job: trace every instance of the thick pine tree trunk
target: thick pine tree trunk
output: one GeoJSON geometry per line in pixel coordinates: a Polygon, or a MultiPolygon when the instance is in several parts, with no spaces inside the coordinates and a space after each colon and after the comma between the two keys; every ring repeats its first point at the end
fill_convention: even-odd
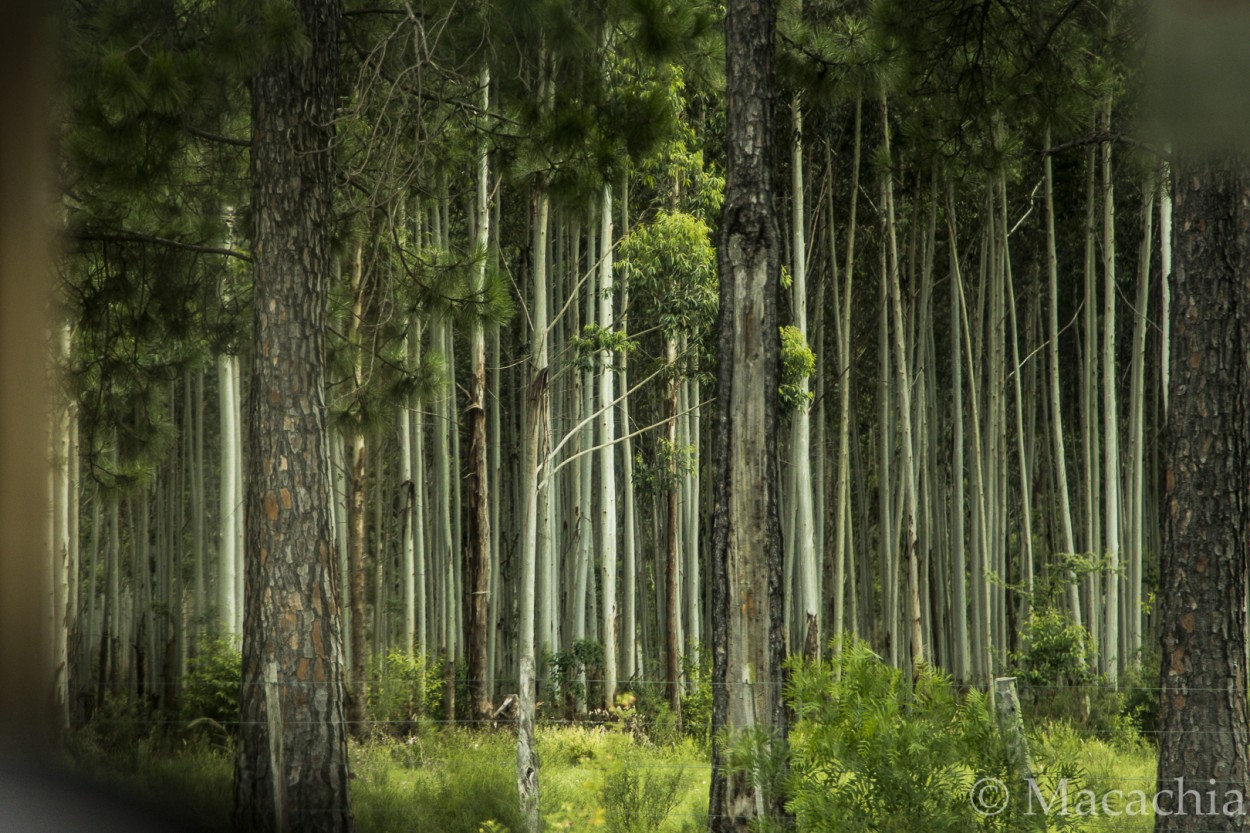
{"type": "Polygon", "coordinates": [[[711,553],[713,585],[712,612],[714,695],[712,772],[709,809],[710,832],[746,831],[752,818],[782,816],[783,797],[760,782],[759,774],[728,769],[724,741],[732,743],[751,729],[772,734],[771,752],[784,757],[786,742],[786,713],[780,686],[784,653],[782,559],[778,505],[779,482],[777,457],[779,345],[777,303],[781,247],[771,175],[773,159],[770,130],[774,114],[773,53],[775,6],[766,0],[728,0],[726,16],[727,183],[719,245],[720,301],[718,390],[713,443],[714,488],[711,553]]]}
{"type": "Polygon", "coordinates": [[[1243,606],[1246,579],[1247,473],[1250,468],[1250,409],[1247,405],[1246,343],[1250,333],[1250,284],[1244,266],[1250,245],[1244,206],[1250,201],[1250,177],[1245,168],[1212,162],[1188,168],[1183,159],[1176,169],[1176,245],[1172,303],[1169,416],[1164,438],[1166,515],[1162,554],[1160,606],[1162,650],[1158,787],[1173,794],[1160,796],[1158,806],[1172,814],[1157,813],[1155,831],[1246,831],[1246,815],[1222,815],[1228,790],[1245,795],[1250,786],[1246,713],[1245,626],[1243,606]],[[1191,794],[1181,808],[1178,777],[1204,795],[1201,812],[1209,810],[1205,792],[1216,791],[1215,813],[1197,814],[1191,794]]]}
{"type": "Polygon", "coordinates": [[[325,309],[330,262],[333,168],[330,146],[333,134],[339,5],[333,0],[295,0],[309,48],[298,55],[268,56],[253,83],[252,203],[255,221],[254,342],[249,420],[249,476],[247,480],[246,606],[240,734],[234,784],[233,827],[246,831],[350,831],[353,827],[348,781],[341,625],[335,574],[325,396],[325,309]]]}

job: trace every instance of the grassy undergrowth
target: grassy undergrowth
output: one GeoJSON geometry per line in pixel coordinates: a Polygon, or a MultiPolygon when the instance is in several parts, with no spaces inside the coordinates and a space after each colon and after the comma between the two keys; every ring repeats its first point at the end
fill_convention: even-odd
{"type": "MultiPolygon", "coordinates": [[[[655,746],[630,734],[601,727],[559,726],[539,730],[542,812],[545,831],[602,831],[609,833],[692,833],[705,829],[709,768],[705,749],[690,740],[655,746]]],[[[521,829],[517,812],[514,738],[508,733],[424,727],[409,738],[384,737],[351,745],[353,801],[358,830],[366,833],[435,830],[445,833],[514,833],[521,829]]],[[[84,773],[140,800],[154,802],[169,815],[198,822],[205,830],[229,830],[233,753],[225,741],[205,738],[173,748],[142,738],[129,745],[104,744],[87,731],[74,744],[74,765],[84,773]]],[[[1156,753],[1149,745],[1098,740],[1060,723],[1030,731],[1030,745],[1037,760],[1070,762],[1081,770],[1081,786],[1101,794],[1110,790],[1152,789],[1156,753]]],[[[1071,827],[1107,833],[1146,833],[1154,825],[1151,816],[1102,816],[1071,827]]]]}
{"type": "MultiPolygon", "coordinates": [[[[427,728],[407,738],[383,737],[351,745],[352,801],[360,833],[407,833],[414,830],[435,830],[441,833],[501,833],[520,830],[515,775],[515,740],[509,733],[427,728]]],[[[610,833],[686,833],[704,829],[709,772],[705,753],[691,740],[657,747],[610,728],[573,726],[540,729],[538,736],[544,828],[549,831],[603,830],[610,833]]],[[[178,818],[194,821],[208,830],[229,830],[233,753],[225,743],[202,739],[172,748],[143,738],[127,746],[101,742],[88,731],[73,746],[73,765],[88,776],[178,818]]]]}

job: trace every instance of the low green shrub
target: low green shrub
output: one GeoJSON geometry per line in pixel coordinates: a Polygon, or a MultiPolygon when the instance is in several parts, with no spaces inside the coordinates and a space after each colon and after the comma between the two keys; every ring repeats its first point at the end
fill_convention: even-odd
{"type": "Polygon", "coordinates": [[[568,650],[552,653],[548,659],[551,698],[559,704],[559,710],[565,719],[572,719],[593,694],[585,683],[583,678],[597,678],[600,674],[604,658],[603,645],[595,639],[577,640],[568,650]]]}
{"type": "Polygon", "coordinates": [[[705,748],[710,743],[713,696],[711,660],[711,653],[705,644],[700,642],[692,645],[689,651],[682,659],[683,671],[686,681],[681,700],[682,729],[686,734],[705,748]]]}
{"type": "MultiPolygon", "coordinates": [[[[925,831],[929,833],[1001,830],[1058,830],[1074,821],[1070,817],[1027,814],[1027,786],[1022,773],[1010,772],[1009,760],[985,696],[975,690],[961,696],[946,675],[924,666],[910,680],[872,653],[863,642],[850,642],[836,657],[814,665],[793,664],[788,696],[797,719],[792,735],[792,759],[785,789],[800,829],[836,833],[844,831],[925,831]],[[986,777],[1005,784],[1011,800],[1001,814],[980,814],[970,799],[974,784],[986,777]]],[[[1035,766],[1039,788],[1058,783],[1057,778],[1080,779],[1076,765],[1066,763],[1052,767],[1035,766]]]]}
{"type": "Polygon", "coordinates": [[[683,775],[681,768],[652,765],[644,768],[627,764],[619,770],[608,775],[602,793],[605,827],[608,833],[655,833],[666,820],[679,801],[683,775]]]}
{"type": "Polygon", "coordinates": [[[428,717],[441,717],[444,688],[444,667],[442,659],[432,659],[420,652],[411,654],[398,650],[392,650],[371,663],[369,676],[370,682],[367,693],[370,720],[394,733],[408,733],[422,719],[428,717]]]}
{"type": "Polygon", "coordinates": [[[242,671],[241,655],[232,639],[214,639],[201,644],[197,652],[189,661],[180,697],[180,713],[183,720],[195,724],[195,728],[209,730],[211,724],[216,724],[216,731],[225,731],[232,735],[236,733],[238,724],[242,671]]]}
{"type": "Polygon", "coordinates": [[[1138,745],[1143,732],[1153,732],[1157,727],[1158,696],[1156,660],[1128,665],[1117,687],[1093,672],[1096,650],[1087,630],[1074,622],[1067,613],[1053,606],[1035,609],[1022,628],[1023,649],[1011,655],[1013,672],[1022,683],[1022,706],[1031,723],[1067,723],[1094,737],[1127,748],[1138,745]]]}

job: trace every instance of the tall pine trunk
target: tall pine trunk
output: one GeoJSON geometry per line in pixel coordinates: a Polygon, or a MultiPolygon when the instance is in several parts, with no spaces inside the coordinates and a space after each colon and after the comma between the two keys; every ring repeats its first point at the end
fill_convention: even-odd
{"type": "Polygon", "coordinates": [[[308,49],[264,58],[253,84],[252,203],[255,227],[254,340],[248,429],[250,455],[245,506],[247,538],[241,718],[234,784],[233,827],[246,831],[350,831],[354,827],[348,781],[340,616],[335,576],[325,385],[325,312],[333,214],[334,167],[331,154],[340,9],[335,0],[295,0],[308,49]]]}
{"type": "Polygon", "coordinates": [[[1246,403],[1247,371],[1245,347],[1250,341],[1250,288],[1243,265],[1250,250],[1244,209],[1250,198],[1250,180],[1243,163],[1180,159],[1175,172],[1176,256],[1173,278],[1169,423],[1164,436],[1166,521],[1162,552],[1160,605],[1162,648],[1158,782],[1160,811],[1156,816],[1155,831],[1243,831],[1247,821],[1242,813],[1222,815],[1225,798],[1234,791],[1243,798],[1250,784],[1250,740],[1246,722],[1245,613],[1247,497],[1250,445],[1250,408],[1246,403]],[[1179,796],[1178,778],[1204,793],[1214,789],[1218,802],[1213,814],[1194,813],[1192,802],[1179,796]]]}

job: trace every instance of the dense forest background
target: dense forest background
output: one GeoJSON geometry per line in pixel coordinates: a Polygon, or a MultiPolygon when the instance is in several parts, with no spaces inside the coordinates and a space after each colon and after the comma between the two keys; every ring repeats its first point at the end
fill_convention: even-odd
{"type": "MultiPolygon", "coordinates": [[[[575,709],[610,707],[623,687],[689,682],[709,632],[710,402],[715,398],[716,232],[725,176],[719,9],[694,3],[347,6],[341,30],[326,401],[332,415],[333,509],[352,692],[359,703],[394,651],[443,667],[483,703],[515,691],[520,612],[534,601],[542,688],[576,690],[575,709]],[[526,460],[528,364],[541,352],[550,402],[537,462],[526,460]],[[538,468],[537,586],[519,582],[528,464],[538,468]],[[477,512],[488,517],[488,539],[473,541],[477,512]]],[[[827,651],[830,636],[854,633],[900,667],[923,655],[964,681],[988,683],[1037,631],[1084,627],[1090,672],[1116,682],[1149,652],[1160,537],[1159,428],[1166,414],[1171,202],[1168,166],[1138,108],[1136,16],[1113,2],[806,4],[780,10],[775,169],[784,252],[781,474],[789,651],[827,651]]],[[[66,389],[57,407],[54,510],[61,693],[65,722],[82,722],[113,691],[164,707],[176,700],[189,662],[214,639],[238,638],[242,626],[243,490],[251,313],[247,74],[263,51],[307,48],[289,5],[123,2],[66,9],[60,209],[73,250],[61,261],[57,349],[66,389]]],[[[442,701],[448,720],[478,709],[450,687],[442,701]]]]}

